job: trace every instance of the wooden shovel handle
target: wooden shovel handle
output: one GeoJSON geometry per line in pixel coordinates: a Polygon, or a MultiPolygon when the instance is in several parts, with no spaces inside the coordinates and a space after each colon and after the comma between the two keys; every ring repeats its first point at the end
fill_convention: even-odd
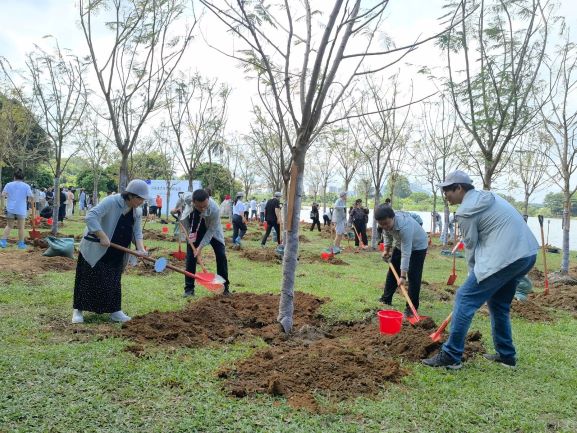
{"type": "MultiPolygon", "coordinates": [[[[182,234],[183,233],[185,233],[188,245],[190,246],[193,252],[193,254],[196,254],[196,248],[186,232],[185,228],[181,221],[179,220],[178,222],[180,226],[182,234]]],[[[201,267],[203,271],[203,272],[207,273],[208,272],[203,262],[200,253],[197,257],[197,262],[201,267]]]]}
{"type": "Polygon", "coordinates": [[[399,275],[398,274],[395,268],[392,263],[389,262],[389,267],[394,275],[396,279],[398,285],[401,290],[401,292],[405,298],[417,322],[421,319],[411,300],[404,286],[404,284],[401,284],[399,275]]]}

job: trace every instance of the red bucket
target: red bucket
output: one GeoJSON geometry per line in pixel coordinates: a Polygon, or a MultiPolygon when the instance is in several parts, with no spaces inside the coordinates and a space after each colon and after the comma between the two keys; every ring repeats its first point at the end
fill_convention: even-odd
{"type": "Polygon", "coordinates": [[[403,315],[401,312],[394,310],[381,310],[376,314],[378,314],[380,329],[380,334],[396,334],[400,332],[402,324],[403,315]]]}
{"type": "Polygon", "coordinates": [[[232,228],[232,224],[229,222],[227,223],[226,224],[226,229],[229,230],[232,228]]]}

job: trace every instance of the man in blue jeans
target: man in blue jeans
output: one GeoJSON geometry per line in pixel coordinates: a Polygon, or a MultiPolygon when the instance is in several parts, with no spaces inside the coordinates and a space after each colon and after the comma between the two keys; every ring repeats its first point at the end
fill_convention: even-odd
{"type": "Polygon", "coordinates": [[[510,319],[510,307],[519,279],[530,271],[535,262],[539,246],[537,241],[525,222],[521,214],[505,200],[492,192],[475,190],[470,177],[460,170],[449,174],[440,186],[446,198],[451,205],[460,204],[456,212],[456,219],[463,235],[469,269],[469,274],[465,282],[456,292],[450,336],[437,355],[423,361],[426,366],[454,369],[462,368],[461,362],[466,336],[475,312],[486,302],[489,309],[493,340],[496,354],[484,354],[485,358],[509,367],[516,366],[516,354],[512,339],[510,319]]]}

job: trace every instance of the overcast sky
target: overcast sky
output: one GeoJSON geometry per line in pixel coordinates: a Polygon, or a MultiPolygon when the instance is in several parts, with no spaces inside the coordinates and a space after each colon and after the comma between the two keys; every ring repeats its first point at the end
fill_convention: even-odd
{"type": "MultiPolygon", "coordinates": [[[[78,11],[74,0],[0,0],[0,56],[5,58],[16,68],[23,68],[25,54],[33,49],[35,43],[44,46],[51,40],[42,37],[49,35],[56,37],[61,47],[70,49],[76,54],[82,56],[87,55],[86,44],[78,22],[78,11]]],[[[216,77],[229,84],[233,90],[230,100],[229,119],[229,132],[245,132],[250,108],[250,100],[254,93],[254,81],[246,80],[241,71],[234,62],[205,45],[200,37],[186,55],[183,66],[198,70],[201,74],[210,77],[216,77]]],[[[443,14],[442,0],[391,0],[386,13],[387,18],[382,28],[395,42],[397,46],[407,45],[419,37],[423,38],[438,32],[441,28],[437,19],[443,14]]],[[[407,63],[434,65],[442,63],[443,58],[430,42],[420,48],[406,59],[407,63]]],[[[577,0],[561,0],[559,14],[566,17],[567,23],[577,28],[577,0]]],[[[202,22],[200,26],[209,39],[216,37],[223,40],[220,34],[214,34],[217,28],[209,19],[202,22]]],[[[424,79],[415,83],[415,100],[430,93],[431,89],[424,79]]],[[[313,6],[326,5],[327,0],[313,0],[313,6]]],[[[544,193],[538,195],[540,201],[544,193]]],[[[91,87],[96,88],[96,83],[91,87]]]]}

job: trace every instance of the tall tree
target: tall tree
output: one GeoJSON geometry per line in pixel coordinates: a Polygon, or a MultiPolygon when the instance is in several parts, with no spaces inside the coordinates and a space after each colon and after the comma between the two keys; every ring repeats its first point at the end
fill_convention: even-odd
{"type": "Polygon", "coordinates": [[[78,0],[80,21],[89,51],[89,58],[92,63],[102,95],[105,101],[116,145],[121,154],[121,160],[119,174],[119,187],[123,191],[128,182],[128,163],[129,157],[135,146],[143,126],[151,113],[158,108],[158,101],[166,84],[173,74],[192,39],[192,33],[197,22],[195,15],[185,14],[186,8],[184,0],[78,0]],[[94,19],[97,15],[102,21],[100,25],[112,33],[111,43],[106,47],[100,45],[105,39],[94,36],[100,29],[94,29],[94,19]],[[187,17],[192,17],[192,22],[188,22],[187,17]],[[103,51],[108,53],[102,56],[103,51]]]}
{"type": "Polygon", "coordinates": [[[545,129],[551,143],[551,151],[548,155],[554,168],[554,174],[552,178],[561,188],[563,195],[563,256],[561,266],[561,274],[568,274],[570,253],[569,248],[569,239],[571,216],[571,200],[577,189],[577,185],[571,185],[572,176],[577,170],[577,108],[575,100],[577,92],[577,46],[570,41],[568,31],[564,33],[565,42],[557,51],[556,57],[546,64],[549,71],[549,96],[546,104],[541,111],[545,129]]]}
{"type": "Polygon", "coordinates": [[[177,78],[171,80],[166,90],[166,101],[169,115],[170,125],[176,139],[176,148],[179,162],[189,182],[189,190],[192,190],[192,185],[196,175],[195,170],[199,163],[208,157],[210,164],[212,156],[221,144],[221,139],[226,123],[227,102],[231,89],[215,80],[209,80],[198,74],[190,75],[179,74],[177,78]]]}
{"type": "Polygon", "coordinates": [[[28,72],[27,77],[32,88],[33,97],[31,101],[33,109],[41,119],[41,124],[52,145],[52,168],[54,176],[55,203],[53,217],[52,233],[56,234],[58,230],[58,207],[60,203],[59,189],[61,176],[69,160],[78,150],[77,146],[64,157],[64,149],[67,144],[71,145],[70,137],[81,123],[87,104],[87,92],[84,82],[84,68],[78,58],[72,55],[63,53],[56,42],[52,55],[37,47],[35,51],[27,55],[26,65],[28,72]]]}
{"type": "Polygon", "coordinates": [[[489,190],[495,176],[503,170],[514,149],[514,139],[524,132],[528,125],[538,113],[538,107],[532,106],[530,95],[539,71],[545,51],[548,31],[546,6],[539,0],[504,1],[500,0],[449,0],[446,5],[455,20],[460,19],[462,24],[457,28],[452,29],[439,39],[439,43],[446,51],[449,77],[447,84],[458,118],[473,142],[469,150],[470,164],[483,180],[483,188],[489,190]]]}
{"type": "MultiPolygon", "coordinates": [[[[287,231],[283,262],[283,277],[278,319],[286,333],[293,329],[294,287],[298,253],[298,228],[304,181],[306,153],[333,114],[334,109],[342,98],[351,93],[359,76],[373,73],[386,68],[390,62],[374,65],[384,59],[377,57],[390,53],[389,49],[372,48],[379,40],[375,35],[380,26],[388,0],[368,2],[363,8],[360,0],[351,1],[337,0],[330,3],[320,1],[319,6],[327,9],[326,15],[312,9],[309,0],[279,4],[256,1],[200,0],[244,45],[238,57],[247,67],[248,72],[257,75],[259,81],[269,89],[274,101],[275,117],[280,124],[282,133],[290,148],[292,157],[290,186],[286,192],[286,226],[287,231]],[[366,61],[368,57],[375,60],[370,66],[366,61]]],[[[414,46],[407,48],[399,47],[394,51],[402,56],[414,46]]]]}

